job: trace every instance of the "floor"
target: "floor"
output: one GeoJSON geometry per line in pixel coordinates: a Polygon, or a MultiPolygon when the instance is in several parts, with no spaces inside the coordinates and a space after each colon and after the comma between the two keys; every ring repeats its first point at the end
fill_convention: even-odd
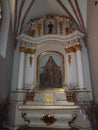
{"type": "Polygon", "coordinates": [[[36,127],[31,127],[23,126],[17,129],[18,130],[80,130],[76,128],[67,129],[63,128],[46,128],[42,127],[44,128],[36,127]]]}

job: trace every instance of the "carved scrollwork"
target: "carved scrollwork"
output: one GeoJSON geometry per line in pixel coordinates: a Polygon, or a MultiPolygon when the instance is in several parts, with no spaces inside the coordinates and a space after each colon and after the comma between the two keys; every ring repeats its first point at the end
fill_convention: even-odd
{"type": "Polygon", "coordinates": [[[24,111],[21,115],[21,116],[24,120],[27,125],[28,125],[32,122],[27,118],[27,113],[25,112],[24,111]]]}
{"type": "Polygon", "coordinates": [[[69,126],[73,126],[72,125],[77,118],[77,114],[72,114],[72,119],[68,122],[69,126]]]}
{"type": "Polygon", "coordinates": [[[61,21],[57,24],[59,24],[60,32],[61,35],[62,33],[63,25],[63,21],[61,21]]]}
{"type": "Polygon", "coordinates": [[[68,34],[73,33],[74,29],[73,30],[72,23],[73,25],[71,18],[66,16],[49,15],[47,15],[45,16],[44,16],[40,18],[36,19],[32,19],[30,20],[28,30],[24,32],[26,34],[32,37],[37,37],[41,36],[45,34],[55,34],[66,35],[70,35],[68,34]],[[50,28],[52,31],[49,31],[50,28]],[[51,26],[48,25],[50,24],[51,26]]]}

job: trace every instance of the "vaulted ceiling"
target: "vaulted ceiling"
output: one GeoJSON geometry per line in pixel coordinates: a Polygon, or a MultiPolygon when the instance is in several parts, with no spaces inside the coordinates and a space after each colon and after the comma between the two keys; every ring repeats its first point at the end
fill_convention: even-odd
{"type": "Polygon", "coordinates": [[[45,15],[51,14],[58,15],[65,15],[71,17],[72,19],[75,23],[78,29],[82,32],[86,33],[86,28],[87,12],[87,0],[9,0],[10,2],[11,13],[12,17],[12,21],[13,29],[16,35],[20,34],[27,25],[30,20],[31,19],[35,18],[39,18],[45,15]]]}

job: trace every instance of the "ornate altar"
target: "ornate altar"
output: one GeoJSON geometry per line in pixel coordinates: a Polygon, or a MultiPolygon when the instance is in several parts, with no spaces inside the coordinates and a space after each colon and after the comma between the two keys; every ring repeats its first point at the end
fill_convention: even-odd
{"type": "MultiPolygon", "coordinates": [[[[63,16],[48,15],[42,17],[38,19],[32,19],[29,23],[28,29],[18,36],[18,40],[17,49],[15,50],[14,61],[12,86],[11,99],[11,111],[9,112],[10,118],[9,125],[15,127],[12,129],[15,129],[21,125],[27,124],[28,125],[38,126],[45,127],[53,127],[68,128],[71,126],[67,123],[73,119],[73,115],[78,118],[79,110],[80,108],[74,104],[75,96],[73,92],[71,94],[68,90],[75,86],[75,88],[81,90],[90,84],[89,70],[89,66],[87,60],[87,56],[86,49],[83,42],[82,38],[84,37],[84,34],[78,31],[73,28],[72,21],[69,17],[63,16]],[[83,67],[84,63],[86,58],[86,67],[87,65],[86,71],[83,67]],[[82,53],[82,50],[85,50],[85,57],[82,53]],[[85,82],[84,77],[87,78],[88,82],[85,82]],[[87,73],[83,73],[85,70],[87,73]],[[14,113],[13,115],[12,117],[12,113],[14,113]]],[[[90,89],[90,87],[86,89],[90,89]]]]}

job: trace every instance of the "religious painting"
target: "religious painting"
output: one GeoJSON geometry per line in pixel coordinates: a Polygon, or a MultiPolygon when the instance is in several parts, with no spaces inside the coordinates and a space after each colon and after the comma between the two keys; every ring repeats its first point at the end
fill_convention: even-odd
{"type": "Polygon", "coordinates": [[[50,19],[46,19],[44,22],[44,34],[56,34],[57,30],[57,28],[56,19],[48,18],[50,19]]]}
{"type": "Polygon", "coordinates": [[[38,88],[41,89],[47,89],[51,88],[49,89],[61,88],[63,87],[63,83],[64,73],[63,75],[64,70],[63,69],[64,59],[62,54],[54,51],[48,51],[50,52],[45,52],[41,54],[38,58],[38,88]]]}

